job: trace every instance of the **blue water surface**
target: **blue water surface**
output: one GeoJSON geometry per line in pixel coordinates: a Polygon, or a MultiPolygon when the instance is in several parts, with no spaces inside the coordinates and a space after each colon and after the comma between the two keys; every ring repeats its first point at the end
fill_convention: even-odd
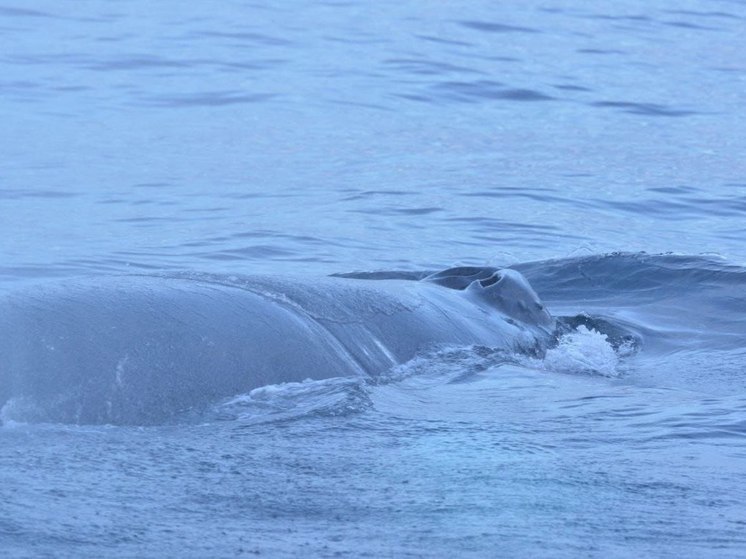
{"type": "Polygon", "coordinates": [[[163,426],[51,424],[26,401],[0,402],[0,554],[9,557],[229,557],[242,555],[344,557],[746,557],[746,117],[746,4],[743,0],[621,1],[605,4],[566,0],[435,2],[286,1],[163,2],[98,0],[71,3],[35,0],[0,3],[0,296],[55,278],[142,273],[278,274],[310,277],[349,272],[435,270],[456,265],[513,266],[523,272],[555,316],[574,317],[558,346],[540,359],[495,357],[487,348],[448,348],[404,365],[381,385],[341,380],[268,387],[221,402],[163,426]],[[611,323],[634,333],[632,342],[616,340],[611,323]]]}

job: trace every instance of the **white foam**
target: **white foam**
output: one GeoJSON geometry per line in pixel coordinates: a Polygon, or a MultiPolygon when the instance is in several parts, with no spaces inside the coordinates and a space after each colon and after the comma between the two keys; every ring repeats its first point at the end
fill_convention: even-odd
{"type": "Polygon", "coordinates": [[[248,393],[236,396],[217,405],[214,411],[218,419],[237,420],[260,422],[295,419],[309,415],[330,416],[346,415],[363,411],[372,405],[363,378],[331,378],[323,380],[310,380],[269,385],[257,388],[248,393]]]}
{"type": "Polygon", "coordinates": [[[398,383],[408,379],[416,379],[417,384],[424,386],[430,384],[436,385],[468,379],[477,374],[504,363],[513,359],[511,355],[503,350],[490,348],[483,346],[474,345],[472,346],[457,346],[441,348],[419,355],[404,363],[391,368],[376,379],[376,384],[398,383]]]}
{"type": "Polygon", "coordinates": [[[618,377],[619,354],[615,351],[607,336],[593,329],[589,329],[581,324],[576,330],[562,336],[557,346],[548,350],[542,360],[531,359],[529,364],[535,367],[554,372],[573,374],[591,374],[612,377],[618,377]]]}
{"type": "Polygon", "coordinates": [[[27,423],[37,421],[44,416],[38,407],[32,400],[22,397],[17,397],[7,400],[0,410],[0,425],[10,427],[27,424],[27,423]]]}

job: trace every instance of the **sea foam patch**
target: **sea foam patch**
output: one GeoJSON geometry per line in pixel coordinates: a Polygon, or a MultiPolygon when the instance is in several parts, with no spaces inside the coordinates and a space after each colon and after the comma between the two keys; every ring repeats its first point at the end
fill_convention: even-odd
{"type": "Polygon", "coordinates": [[[527,364],[531,366],[549,371],[570,374],[589,374],[610,377],[620,377],[618,366],[621,358],[629,352],[624,345],[615,350],[607,335],[580,324],[576,329],[561,336],[556,346],[547,350],[543,359],[529,359],[527,364]]]}

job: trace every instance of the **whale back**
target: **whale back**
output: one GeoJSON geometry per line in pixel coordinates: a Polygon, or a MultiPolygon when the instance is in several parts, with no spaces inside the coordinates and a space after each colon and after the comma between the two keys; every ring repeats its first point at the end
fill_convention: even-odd
{"type": "Polygon", "coordinates": [[[346,278],[323,278],[310,281],[279,277],[247,276],[231,277],[203,274],[184,276],[128,276],[55,282],[0,296],[0,409],[12,400],[17,405],[40,408],[35,420],[88,423],[150,424],[268,384],[348,376],[374,377],[429,350],[449,346],[481,345],[512,351],[534,351],[550,342],[552,320],[522,275],[509,270],[458,268],[444,271],[417,282],[417,278],[374,281],[346,278]]]}
{"type": "Polygon", "coordinates": [[[271,300],[248,291],[174,279],[108,278],[95,282],[62,283],[13,294],[0,305],[0,407],[12,397],[18,405],[38,407],[38,419],[77,423],[158,423],[175,414],[267,384],[365,374],[339,343],[320,325],[271,300]]]}

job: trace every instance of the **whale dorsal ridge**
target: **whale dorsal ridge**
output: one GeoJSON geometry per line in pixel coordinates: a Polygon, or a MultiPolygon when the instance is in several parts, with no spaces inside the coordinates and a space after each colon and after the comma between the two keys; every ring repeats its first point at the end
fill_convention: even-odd
{"type": "Polygon", "coordinates": [[[554,324],[554,320],[526,278],[516,270],[508,269],[503,269],[494,272],[491,276],[472,282],[467,289],[467,293],[512,318],[531,325],[550,327],[554,324]]]}
{"type": "Polygon", "coordinates": [[[493,268],[483,267],[453,267],[427,276],[424,280],[438,284],[452,289],[463,290],[469,287],[472,282],[487,279],[494,275],[497,270],[493,268]]]}
{"type": "Polygon", "coordinates": [[[554,320],[546,309],[538,296],[524,276],[517,271],[510,269],[498,269],[486,267],[455,267],[433,274],[423,279],[452,289],[463,290],[481,304],[498,310],[509,317],[528,324],[550,327],[554,324],[554,320]]]}

